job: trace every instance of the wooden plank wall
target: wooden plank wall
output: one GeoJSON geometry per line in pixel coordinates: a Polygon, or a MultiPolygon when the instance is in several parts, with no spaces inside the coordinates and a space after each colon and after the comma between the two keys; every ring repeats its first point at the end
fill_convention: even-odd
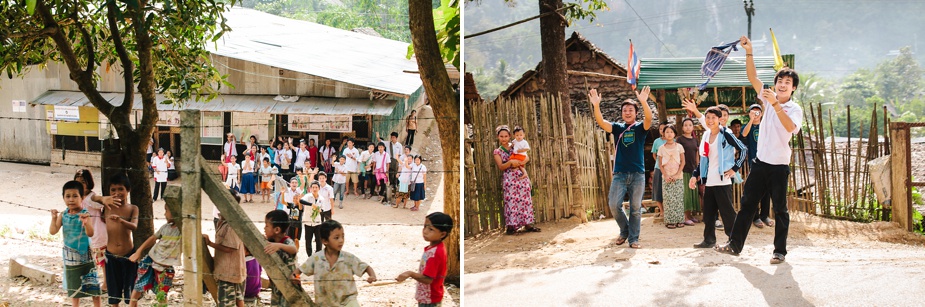
{"type": "Polygon", "coordinates": [[[531,162],[527,166],[527,172],[531,179],[535,216],[537,222],[552,221],[570,216],[573,206],[579,207],[583,213],[590,211],[593,218],[610,215],[607,205],[606,197],[611,177],[608,146],[612,146],[606,139],[603,131],[587,116],[574,114],[576,149],[578,153],[578,161],[568,161],[566,148],[562,145],[566,137],[562,114],[561,104],[554,98],[539,97],[535,99],[531,98],[502,99],[496,102],[476,103],[467,111],[472,118],[472,134],[466,141],[467,186],[465,231],[467,237],[504,228],[503,203],[501,174],[495,163],[493,152],[499,146],[495,130],[498,125],[521,126],[525,128],[526,137],[532,148],[529,154],[531,162]],[[584,197],[586,203],[576,204],[566,188],[577,184],[584,197]],[[570,174],[568,163],[579,163],[579,174],[570,174]]]}

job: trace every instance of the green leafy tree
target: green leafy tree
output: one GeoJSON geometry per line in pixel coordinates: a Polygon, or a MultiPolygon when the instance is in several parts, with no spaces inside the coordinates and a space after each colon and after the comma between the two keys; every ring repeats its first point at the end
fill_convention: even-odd
{"type": "Polygon", "coordinates": [[[69,71],[69,76],[94,107],[107,117],[120,138],[116,161],[105,161],[107,168],[103,168],[103,179],[116,172],[111,168],[125,168],[133,186],[130,202],[140,207],[139,228],[133,233],[136,246],[153,234],[153,217],[151,189],[144,159],[147,145],[158,118],[156,94],[164,94],[167,98],[166,104],[179,104],[187,100],[210,100],[216,96],[218,88],[225,81],[211,65],[206,47],[228,30],[222,13],[237,0],[121,0],[94,1],[84,0],[4,0],[0,11],[0,71],[21,76],[30,69],[43,66],[50,62],[64,63],[69,71]],[[110,63],[122,72],[125,92],[121,100],[115,103],[105,100],[96,86],[100,79],[99,66],[110,63]],[[142,104],[142,116],[139,124],[133,127],[128,118],[136,102],[142,104]],[[136,91],[140,93],[141,101],[134,101],[136,91]]]}
{"type": "Polygon", "coordinates": [[[889,101],[901,102],[910,100],[919,92],[923,83],[923,74],[925,72],[913,56],[911,47],[907,47],[900,48],[900,53],[896,58],[882,62],[878,66],[876,70],[876,77],[874,80],[877,91],[880,95],[889,101]]]}

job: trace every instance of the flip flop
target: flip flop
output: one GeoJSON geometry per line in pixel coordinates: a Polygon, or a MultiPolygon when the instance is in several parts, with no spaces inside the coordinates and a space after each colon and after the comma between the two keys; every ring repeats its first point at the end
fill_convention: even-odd
{"type": "Polygon", "coordinates": [[[676,226],[676,228],[681,228],[685,227],[685,224],[681,223],[678,223],[676,226]]]}
{"type": "Polygon", "coordinates": [[[617,244],[618,246],[623,244],[626,243],[627,239],[627,238],[620,236],[622,237],[618,237],[618,238],[615,242],[616,246],[617,244]]]}
{"type": "Polygon", "coordinates": [[[528,225],[528,226],[525,227],[525,232],[541,232],[541,229],[537,227],[528,225]]]}
{"type": "Polygon", "coordinates": [[[675,229],[678,227],[674,224],[666,224],[666,228],[671,229],[675,229]]]}
{"type": "Polygon", "coordinates": [[[691,220],[687,220],[682,224],[689,226],[693,226],[695,223],[691,220]]]}
{"type": "Polygon", "coordinates": [[[410,208],[411,211],[419,211],[419,209],[416,205],[415,207],[410,208]]]}
{"type": "Polygon", "coordinates": [[[641,248],[641,245],[637,242],[629,244],[630,248],[637,249],[641,248]]]}

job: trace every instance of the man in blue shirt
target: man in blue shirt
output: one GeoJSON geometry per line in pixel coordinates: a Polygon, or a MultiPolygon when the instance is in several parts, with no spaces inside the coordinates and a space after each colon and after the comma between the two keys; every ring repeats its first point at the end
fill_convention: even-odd
{"type": "Polygon", "coordinates": [[[646,86],[636,94],[644,112],[644,119],[642,123],[636,121],[638,106],[635,101],[628,99],[621,104],[621,116],[623,123],[605,121],[600,110],[601,95],[594,89],[590,90],[589,97],[596,122],[605,131],[615,136],[616,157],[614,162],[613,179],[608,197],[610,209],[620,229],[620,234],[616,241],[616,245],[621,245],[629,240],[631,248],[640,248],[639,240],[641,216],[641,204],[645,186],[644,163],[644,146],[646,139],[647,131],[651,126],[653,115],[647,101],[651,90],[646,86]],[[623,200],[628,192],[630,200],[630,213],[628,218],[623,209],[623,200]]]}

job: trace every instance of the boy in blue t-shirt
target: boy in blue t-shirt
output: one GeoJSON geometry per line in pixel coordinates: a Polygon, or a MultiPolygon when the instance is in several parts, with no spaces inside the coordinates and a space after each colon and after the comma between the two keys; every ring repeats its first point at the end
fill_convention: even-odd
{"type": "MultiPolygon", "coordinates": [[[[748,156],[747,160],[750,171],[757,159],[757,149],[758,139],[760,132],[760,124],[762,111],[762,107],[758,104],[754,104],[749,107],[749,121],[745,126],[742,133],[743,141],[747,148],[748,156]]],[[[754,218],[753,224],[758,228],[763,228],[766,226],[773,226],[774,222],[769,219],[770,203],[770,193],[766,193],[760,202],[759,209],[754,218]]]]}
{"type": "Polygon", "coordinates": [[[90,222],[90,216],[87,210],[82,207],[82,201],[85,193],[83,184],[77,181],[69,181],[62,187],[62,196],[67,208],[63,213],[55,209],[51,210],[52,219],[49,229],[49,234],[54,235],[62,230],[64,243],[62,254],[65,266],[63,277],[67,295],[72,301],[71,306],[80,306],[79,299],[83,297],[91,297],[94,306],[100,306],[102,301],[100,296],[101,292],[98,281],[96,268],[91,256],[90,239],[94,233],[93,223],[90,222]]]}
{"type": "Polygon", "coordinates": [[[629,239],[631,248],[640,248],[639,239],[641,216],[641,204],[645,186],[644,163],[644,146],[646,139],[647,131],[651,126],[653,117],[651,109],[647,102],[650,90],[647,85],[640,92],[636,92],[638,100],[641,104],[644,112],[643,122],[637,122],[638,106],[634,100],[626,100],[621,105],[621,117],[623,123],[605,121],[601,113],[600,104],[602,97],[595,89],[590,90],[589,97],[596,122],[606,132],[611,133],[616,137],[615,149],[614,174],[608,198],[611,211],[620,229],[620,234],[615,243],[620,246],[629,239]],[[628,219],[622,205],[625,194],[630,195],[630,215],[628,219]]]}

